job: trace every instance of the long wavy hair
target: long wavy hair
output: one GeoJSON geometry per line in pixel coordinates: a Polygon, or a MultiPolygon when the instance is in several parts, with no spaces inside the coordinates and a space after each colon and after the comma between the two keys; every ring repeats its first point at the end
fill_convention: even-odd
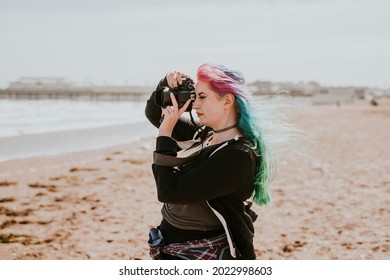
{"type": "Polygon", "coordinates": [[[242,74],[238,71],[229,69],[223,65],[207,64],[202,64],[197,71],[197,79],[208,83],[212,90],[222,95],[230,93],[235,96],[238,115],[238,127],[243,134],[245,138],[249,140],[252,144],[251,148],[259,158],[259,163],[254,182],[254,190],[253,201],[257,204],[262,205],[269,204],[270,198],[268,188],[275,174],[275,160],[270,148],[264,140],[261,123],[257,116],[253,96],[242,74]]]}

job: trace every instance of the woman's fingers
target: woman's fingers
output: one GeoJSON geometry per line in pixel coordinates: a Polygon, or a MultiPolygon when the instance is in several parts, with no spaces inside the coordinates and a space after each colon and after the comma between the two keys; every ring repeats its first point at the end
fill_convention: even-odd
{"type": "Polygon", "coordinates": [[[175,70],[172,76],[172,81],[171,81],[173,88],[175,88],[180,84],[181,84],[181,73],[176,71],[175,70]],[[180,83],[179,82],[180,79],[180,83]]]}
{"type": "Polygon", "coordinates": [[[191,102],[191,99],[188,99],[185,104],[184,104],[182,108],[180,108],[179,112],[178,110],[179,115],[183,114],[186,110],[191,102]]]}
{"type": "Polygon", "coordinates": [[[172,106],[169,106],[164,109],[163,109],[162,113],[165,115],[168,115],[173,118],[179,118],[186,110],[191,102],[191,100],[190,99],[186,101],[186,102],[179,110],[178,105],[178,104],[175,97],[173,93],[170,93],[171,103],[172,101],[172,106]]]}
{"type": "Polygon", "coordinates": [[[169,106],[163,109],[162,110],[162,115],[163,115],[170,118],[173,117],[174,117],[175,113],[175,112],[172,106],[169,106]]]}
{"type": "Polygon", "coordinates": [[[167,79],[168,85],[170,88],[174,88],[175,87],[174,82],[174,78],[175,72],[169,72],[166,77],[167,79]]]}
{"type": "Polygon", "coordinates": [[[174,88],[175,88],[182,83],[182,78],[185,78],[189,76],[185,74],[178,71],[171,71],[173,72],[169,72],[166,76],[169,87],[174,88]]]}
{"type": "Polygon", "coordinates": [[[170,96],[170,98],[172,103],[173,109],[174,111],[178,111],[178,104],[175,97],[173,93],[171,91],[170,96]]]}
{"type": "Polygon", "coordinates": [[[182,75],[183,77],[182,73],[178,72],[176,72],[176,77],[177,85],[180,85],[182,82],[182,75]]]}

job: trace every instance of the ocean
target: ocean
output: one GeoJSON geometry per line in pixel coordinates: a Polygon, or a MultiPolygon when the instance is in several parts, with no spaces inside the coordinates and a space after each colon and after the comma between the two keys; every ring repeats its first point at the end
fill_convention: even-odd
{"type": "Polygon", "coordinates": [[[116,102],[99,102],[79,101],[57,100],[37,100],[29,101],[7,100],[0,100],[0,137],[18,136],[25,135],[50,132],[103,127],[138,123],[146,120],[144,113],[145,102],[132,102],[128,101],[116,102]]]}
{"type": "Polygon", "coordinates": [[[32,157],[54,155],[81,151],[92,150],[127,144],[135,140],[153,135],[157,131],[147,120],[144,113],[145,102],[132,102],[128,101],[116,102],[95,102],[81,101],[51,100],[23,101],[11,100],[0,100],[0,161],[32,157]]]}

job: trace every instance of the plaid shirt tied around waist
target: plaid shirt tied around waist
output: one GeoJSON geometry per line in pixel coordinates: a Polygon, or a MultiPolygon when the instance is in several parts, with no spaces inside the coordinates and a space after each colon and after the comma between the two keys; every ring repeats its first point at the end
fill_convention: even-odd
{"type": "Polygon", "coordinates": [[[180,258],[186,260],[215,260],[222,259],[225,252],[229,253],[229,245],[225,233],[215,237],[204,239],[190,240],[185,242],[177,243],[173,243],[166,245],[160,230],[155,228],[151,228],[149,234],[149,239],[148,244],[150,248],[149,253],[153,260],[158,260],[163,259],[160,254],[162,253],[180,258]]]}

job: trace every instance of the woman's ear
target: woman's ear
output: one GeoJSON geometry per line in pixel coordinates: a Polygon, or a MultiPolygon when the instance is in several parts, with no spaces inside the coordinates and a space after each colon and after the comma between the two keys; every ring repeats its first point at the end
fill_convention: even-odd
{"type": "Polygon", "coordinates": [[[235,96],[232,94],[226,94],[225,97],[225,109],[229,109],[230,107],[234,105],[235,101],[235,96]]]}

